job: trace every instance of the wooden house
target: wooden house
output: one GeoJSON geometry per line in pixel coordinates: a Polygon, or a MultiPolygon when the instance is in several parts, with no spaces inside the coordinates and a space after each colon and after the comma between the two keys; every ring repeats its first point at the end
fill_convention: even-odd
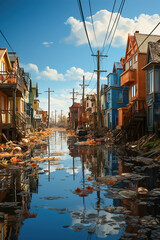
{"type": "Polygon", "coordinates": [[[6,135],[7,139],[17,139],[17,137],[24,136],[25,126],[25,120],[21,114],[21,111],[23,114],[24,110],[24,104],[23,100],[25,88],[25,82],[23,77],[21,73],[21,69],[19,67],[18,56],[14,53],[8,53],[6,48],[0,48],[0,101],[1,99],[0,106],[0,132],[4,133],[6,135]]]}
{"type": "Polygon", "coordinates": [[[121,86],[120,81],[120,76],[122,72],[123,72],[121,63],[119,62],[115,62],[113,66],[113,71],[107,75],[107,85],[104,90],[105,95],[104,112],[104,126],[108,128],[109,129],[115,129],[118,123],[118,108],[120,108],[128,104],[128,87],[126,86],[121,86]]]}
{"type": "Polygon", "coordinates": [[[137,30],[134,35],[128,35],[125,57],[121,58],[121,63],[123,68],[123,72],[120,77],[121,77],[121,86],[128,86],[129,90],[129,104],[122,108],[118,109],[118,129],[123,129],[127,130],[128,139],[132,139],[133,140],[145,134],[146,128],[146,73],[142,69],[146,63],[147,49],[149,41],[155,41],[159,40],[159,36],[153,35],[148,36],[147,34],[140,34],[137,30]]]}
{"type": "Polygon", "coordinates": [[[146,94],[147,114],[147,128],[149,132],[153,132],[159,130],[160,132],[160,35],[159,37],[159,41],[155,42],[149,42],[148,44],[147,59],[146,64],[142,70],[146,70],[146,94]]]}

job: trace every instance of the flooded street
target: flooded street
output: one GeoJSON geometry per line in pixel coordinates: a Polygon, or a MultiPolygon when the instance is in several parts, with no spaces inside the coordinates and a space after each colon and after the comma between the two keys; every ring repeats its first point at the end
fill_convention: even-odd
{"type": "Polygon", "coordinates": [[[56,156],[57,161],[50,161],[40,162],[34,174],[30,172],[30,168],[17,168],[13,169],[5,168],[1,168],[0,173],[1,188],[0,201],[0,239],[18,239],[22,240],[43,239],[129,239],[160,239],[160,207],[159,203],[160,193],[159,185],[160,181],[160,170],[159,165],[149,160],[144,164],[142,160],[132,159],[129,157],[120,156],[117,150],[107,149],[104,145],[92,146],[86,146],[77,143],[73,144],[73,138],[68,138],[66,132],[60,131],[56,131],[54,136],[50,136],[47,140],[47,144],[33,150],[32,157],[38,157],[43,158],[56,156]]]}

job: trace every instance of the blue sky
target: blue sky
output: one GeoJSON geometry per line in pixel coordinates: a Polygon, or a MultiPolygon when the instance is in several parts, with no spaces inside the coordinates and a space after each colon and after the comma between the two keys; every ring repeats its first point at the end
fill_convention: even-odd
{"type": "MultiPolygon", "coordinates": [[[[0,18],[0,28],[10,43],[13,49],[18,53],[21,66],[31,73],[32,80],[38,82],[39,88],[41,93],[40,98],[40,107],[47,110],[47,94],[43,92],[49,87],[56,92],[52,94],[51,111],[56,109],[60,112],[62,108],[66,114],[68,112],[68,108],[71,104],[70,93],[73,87],[81,93],[79,85],[82,80],[83,73],[86,75],[86,84],[92,76],[94,68],[93,58],[87,43],[82,24],[78,7],[76,0],[14,0],[0,0],[0,7],[1,11],[0,18]]],[[[108,73],[112,71],[113,61],[119,61],[121,57],[125,55],[125,47],[127,36],[129,32],[133,34],[136,29],[143,33],[149,33],[155,26],[159,22],[160,18],[159,12],[160,8],[159,0],[153,0],[152,2],[148,0],[135,1],[126,0],[122,15],[120,19],[119,25],[114,39],[113,44],[108,53],[108,58],[102,60],[101,65],[108,73]]],[[[93,16],[98,42],[101,48],[113,4],[113,0],[91,0],[93,16]]],[[[93,50],[96,54],[97,49],[94,38],[92,29],[88,4],[87,0],[82,1],[86,23],[93,50]]],[[[6,47],[11,51],[2,37],[0,35],[0,47],[6,47]]],[[[88,93],[95,85],[95,75],[87,90],[88,93]]],[[[117,1],[113,20],[116,15],[117,10],[120,4],[120,0],[117,1]]],[[[105,82],[105,74],[102,74],[102,83],[105,82]]],[[[155,33],[160,35],[160,26],[155,33]]],[[[104,52],[106,54],[107,45],[104,52]]],[[[78,100],[81,98],[79,94],[78,100]]]]}

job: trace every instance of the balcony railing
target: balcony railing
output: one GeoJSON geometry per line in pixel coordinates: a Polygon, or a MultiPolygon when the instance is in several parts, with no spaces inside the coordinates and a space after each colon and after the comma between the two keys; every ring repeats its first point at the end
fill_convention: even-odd
{"type": "Polygon", "coordinates": [[[6,71],[0,71],[0,82],[0,86],[2,86],[1,84],[3,84],[3,86],[4,86],[10,84],[16,84],[17,88],[23,93],[24,93],[25,83],[24,78],[23,76],[18,74],[19,73],[15,73],[6,71]]]}
{"type": "Polygon", "coordinates": [[[136,82],[136,71],[138,70],[134,69],[131,68],[127,70],[120,75],[121,79],[121,86],[127,85],[125,86],[127,86],[131,84],[132,83],[136,82]]]}
{"type": "Polygon", "coordinates": [[[139,116],[144,116],[146,112],[146,104],[144,100],[136,100],[127,108],[129,109],[125,112],[124,117],[124,126],[127,126],[134,117],[139,116]]]}
{"type": "Polygon", "coordinates": [[[12,126],[24,131],[26,126],[26,120],[24,115],[17,112],[14,117],[13,110],[0,110],[0,115],[2,122],[2,126],[11,124],[12,126]]]}

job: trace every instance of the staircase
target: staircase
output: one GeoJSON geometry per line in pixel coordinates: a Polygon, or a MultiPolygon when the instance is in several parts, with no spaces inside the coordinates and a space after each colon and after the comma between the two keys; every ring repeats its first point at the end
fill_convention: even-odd
{"type": "Polygon", "coordinates": [[[11,140],[19,140],[24,137],[25,137],[26,122],[25,115],[24,115],[21,113],[16,113],[14,119],[13,111],[11,110],[1,110],[0,112],[0,116],[2,113],[3,117],[5,114],[5,122],[2,122],[2,134],[4,134],[6,138],[6,139],[11,140]]]}
{"type": "Polygon", "coordinates": [[[123,129],[120,130],[116,129],[115,139],[115,143],[119,144],[120,143],[130,141],[134,141],[138,139],[144,135],[146,130],[146,118],[145,101],[143,100],[135,100],[134,102],[128,105],[128,111],[125,113],[124,118],[124,122],[123,129]]]}

